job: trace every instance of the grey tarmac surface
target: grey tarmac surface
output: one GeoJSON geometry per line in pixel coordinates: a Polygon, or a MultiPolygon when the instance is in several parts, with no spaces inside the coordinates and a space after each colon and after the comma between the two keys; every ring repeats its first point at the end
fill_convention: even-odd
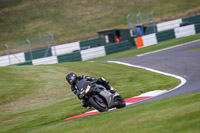
{"type": "Polygon", "coordinates": [[[170,49],[154,53],[148,54],[143,56],[139,56],[126,58],[122,58],[109,60],[110,61],[118,61],[131,64],[149,68],[168,73],[180,76],[186,79],[187,80],[186,84],[185,84],[179,88],[161,95],[144,100],[130,105],[129,106],[153,101],[165,98],[170,97],[181,95],[198,91],[200,91],[200,49],[196,49],[196,48],[200,48],[200,40],[198,40],[194,42],[190,42],[185,45],[170,49]],[[197,50],[192,50],[195,49],[197,50]]]}

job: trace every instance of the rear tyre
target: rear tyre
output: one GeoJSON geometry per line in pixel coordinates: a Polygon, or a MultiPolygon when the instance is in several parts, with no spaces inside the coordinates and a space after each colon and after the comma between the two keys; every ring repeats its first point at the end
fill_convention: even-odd
{"type": "Polygon", "coordinates": [[[101,112],[108,111],[108,107],[106,103],[102,100],[102,102],[100,102],[94,97],[90,97],[89,100],[91,106],[92,106],[96,109],[101,112]]]}
{"type": "Polygon", "coordinates": [[[124,100],[120,95],[118,98],[117,96],[115,100],[119,103],[116,105],[116,108],[122,108],[126,106],[126,104],[124,100]]]}

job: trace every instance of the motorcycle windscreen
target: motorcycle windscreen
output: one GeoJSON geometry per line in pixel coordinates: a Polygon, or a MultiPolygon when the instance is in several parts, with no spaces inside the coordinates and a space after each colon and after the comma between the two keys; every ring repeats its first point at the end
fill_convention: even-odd
{"type": "Polygon", "coordinates": [[[80,90],[81,91],[86,89],[89,84],[90,87],[90,82],[86,81],[86,79],[84,79],[80,80],[77,84],[78,90],[80,90]]]}

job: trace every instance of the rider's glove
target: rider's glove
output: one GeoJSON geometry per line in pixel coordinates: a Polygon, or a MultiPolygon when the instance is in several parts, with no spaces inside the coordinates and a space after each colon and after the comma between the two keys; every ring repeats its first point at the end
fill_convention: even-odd
{"type": "Polygon", "coordinates": [[[95,87],[96,86],[96,82],[91,82],[91,87],[95,87]]]}
{"type": "Polygon", "coordinates": [[[81,80],[82,79],[85,79],[87,77],[84,75],[80,75],[81,80]]]}
{"type": "Polygon", "coordinates": [[[76,90],[76,93],[75,93],[78,97],[80,93],[80,92],[81,91],[76,90]]]}

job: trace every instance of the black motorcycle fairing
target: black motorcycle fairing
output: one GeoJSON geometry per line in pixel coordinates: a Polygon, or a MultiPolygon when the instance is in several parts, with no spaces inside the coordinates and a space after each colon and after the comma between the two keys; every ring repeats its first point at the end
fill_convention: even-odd
{"type": "Polygon", "coordinates": [[[91,86],[91,83],[86,80],[87,79],[83,79],[79,81],[76,83],[76,84],[79,91],[82,91],[88,87],[88,85],[91,86]]]}
{"type": "Polygon", "coordinates": [[[102,102],[104,101],[97,95],[93,95],[93,97],[95,97],[97,101],[102,102]]]}

